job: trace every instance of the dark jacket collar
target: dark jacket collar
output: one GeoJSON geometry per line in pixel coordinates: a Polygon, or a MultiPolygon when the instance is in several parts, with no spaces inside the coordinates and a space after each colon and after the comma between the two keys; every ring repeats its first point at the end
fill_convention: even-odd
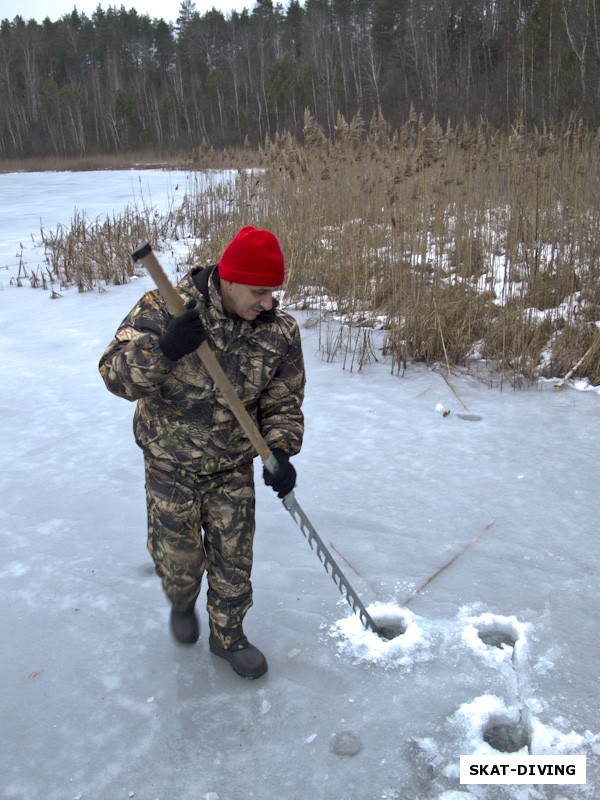
{"type": "MultiPolygon", "coordinates": [[[[220,285],[220,277],[218,272],[217,265],[213,264],[203,268],[197,267],[191,270],[191,274],[192,280],[196,288],[203,296],[207,305],[211,303],[210,296],[212,287],[220,297],[221,296],[220,285]]],[[[277,299],[273,298],[273,307],[268,311],[263,311],[250,323],[254,326],[261,323],[267,324],[276,320],[276,311],[279,305],[277,299]]]]}

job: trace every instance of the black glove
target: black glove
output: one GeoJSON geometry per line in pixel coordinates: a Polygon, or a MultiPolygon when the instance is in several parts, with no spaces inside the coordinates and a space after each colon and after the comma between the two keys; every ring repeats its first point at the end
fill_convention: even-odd
{"type": "Polygon", "coordinates": [[[274,449],[271,451],[278,463],[278,471],[275,477],[265,468],[263,468],[263,477],[267,486],[271,486],[281,500],[295,488],[296,480],[296,471],[290,462],[287,454],[282,449],[274,449]]]}
{"type": "Polygon", "coordinates": [[[158,338],[158,344],[165,356],[171,360],[176,361],[197,349],[206,338],[206,332],[199,315],[195,301],[191,300],[186,303],[187,310],[183,315],[171,318],[164,333],[158,338]]]}

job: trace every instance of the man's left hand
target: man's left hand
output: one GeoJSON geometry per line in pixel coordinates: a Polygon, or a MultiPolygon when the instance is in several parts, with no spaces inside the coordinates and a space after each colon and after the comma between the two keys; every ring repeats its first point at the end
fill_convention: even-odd
{"type": "Polygon", "coordinates": [[[296,482],[296,470],[290,462],[289,457],[282,449],[273,449],[271,452],[277,461],[278,465],[277,475],[273,475],[265,468],[263,468],[263,477],[267,486],[271,486],[281,500],[294,489],[296,482]]]}

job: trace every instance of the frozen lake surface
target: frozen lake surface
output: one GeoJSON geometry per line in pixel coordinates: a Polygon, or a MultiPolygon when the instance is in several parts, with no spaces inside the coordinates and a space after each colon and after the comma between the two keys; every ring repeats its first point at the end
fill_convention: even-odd
{"type": "Polygon", "coordinates": [[[600,797],[598,584],[600,500],[598,490],[600,394],[579,383],[557,392],[549,381],[527,391],[493,390],[467,374],[452,376],[453,392],[440,371],[412,364],[403,377],[392,376],[385,359],[352,373],[321,358],[317,327],[299,311],[308,377],[305,446],[295,461],[299,477],[296,496],[347,577],[375,618],[401,622],[405,633],[387,642],[362,628],[284,508],[257,473],[257,531],[253,579],[255,603],[244,627],[269,660],[269,673],[257,682],[244,682],[208,651],[206,614],[201,601],[203,633],[196,647],[178,648],[168,634],[168,608],[145,548],[145,513],[142,458],[131,436],[132,405],[107,393],[97,371],[97,361],[121,319],[151,283],[147,276],[101,294],[66,291],[55,301],[44,291],[10,286],[19,241],[30,266],[42,255],[31,242],[43,225],[69,224],[74,208],[96,214],[117,212],[143,195],[165,206],[185,184],[184,174],[126,173],[0,175],[1,220],[0,263],[0,397],[1,687],[0,797],[23,800],[400,800],[565,800],[600,797]],[[587,755],[587,786],[460,786],[459,755],[502,751],[587,755]]]}

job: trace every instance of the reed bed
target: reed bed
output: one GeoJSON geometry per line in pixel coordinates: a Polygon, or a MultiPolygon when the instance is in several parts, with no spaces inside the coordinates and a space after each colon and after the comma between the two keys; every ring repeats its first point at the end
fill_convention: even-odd
{"type": "MultiPolygon", "coordinates": [[[[369,121],[338,119],[335,140],[328,139],[309,114],[305,116],[302,143],[286,133],[269,140],[247,160],[255,167],[240,170],[230,184],[204,186],[186,197],[181,207],[158,221],[146,213],[132,212],[87,228],[75,219],[71,230],[45,241],[54,278],[87,290],[104,282],[123,282],[131,273],[127,255],[140,239],[151,238],[159,248],[161,240],[186,236],[194,240],[190,261],[201,264],[215,260],[241,225],[254,224],[271,229],[279,236],[287,262],[286,302],[313,311],[312,318],[322,327],[322,348],[327,359],[343,358],[344,366],[354,369],[385,355],[395,373],[403,371],[410,360],[466,368],[513,385],[525,384],[540,376],[563,376],[585,355],[577,373],[600,385],[600,133],[575,122],[561,130],[528,132],[518,123],[508,134],[490,129],[486,122],[452,128],[412,115],[401,130],[393,132],[380,116],[369,121]]],[[[195,162],[206,168],[211,152],[206,148],[197,152],[195,162]]]]}
{"type": "Polygon", "coordinates": [[[54,231],[42,229],[41,234],[45,250],[46,270],[36,277],[37,284],[49,285],[54,289],[74,286],[81,292],[97,289],[101,290],[107,284],[125,284],[135,273],[135,266],[130,258],[134,243],[155,237],[165,228],[162,220],[150,218],[148,214],[139,214],[137,210],[126,208],[123,214],[89,221],[83,212],[76,211],[69,227],[60,224],[54,231]]]}

